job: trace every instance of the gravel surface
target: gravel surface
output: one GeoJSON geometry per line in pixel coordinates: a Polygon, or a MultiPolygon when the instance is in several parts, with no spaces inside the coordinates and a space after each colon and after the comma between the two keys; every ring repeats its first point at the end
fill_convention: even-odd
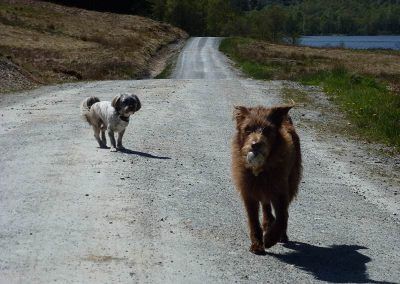
{"type": "Polygon", "coordinates": [[[317,129],[303,122],[305,110],[301,105],[291,111],[301,137],[304,163],[304,176],[298,198],[291,206],[288,232],[292,242],[287,246],[277,245],[269,249],[267,256],[257,256],[248,252],[249,242],[244,211],[239,197],[232,184],[230,174],[230,142],[234,129],[232,118],[232,105],[270,105],[282,102],[282,90],[288,86],[286,81],[258,81],[240,78],[227,64],[227,59],[216,50],[218,38],[194,38],[189,41],[178,62],[174,80],[109,81],[58,85],[0,97],[0,283],[45,283],[56,281],[63,283],[255,283],[312,283],[316,282],[355,283],[398,283],[400,279],[400,240],[399,203],[395,192],[399,192],[398,165],[381,163],[365,164],[374,157],[348,138],[321,136],[317,129]],[[125,153],[97,148],[91,129],[79,116],[79,102],[91,94],[107,100],[122,92],[134,92],[142,100],[142,109],[133,116],[124,137],[125,153]],[[193,79],[185,79],[194,67],[197,71],[193,79]],[[186,68],[185,59],[193,66],[186,68]]]}

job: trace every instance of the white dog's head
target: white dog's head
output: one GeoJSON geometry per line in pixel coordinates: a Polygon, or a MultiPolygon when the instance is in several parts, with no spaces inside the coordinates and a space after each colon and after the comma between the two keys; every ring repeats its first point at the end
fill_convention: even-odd
{"type": "Polygon", "coordinates": [[[136,95],[132,94],[122,94],[115,96],[112,101],[111,104],[119,114],[125,117],[128,117],[136,112],[141,108],[141,104],[139,99],[136,95]]]}

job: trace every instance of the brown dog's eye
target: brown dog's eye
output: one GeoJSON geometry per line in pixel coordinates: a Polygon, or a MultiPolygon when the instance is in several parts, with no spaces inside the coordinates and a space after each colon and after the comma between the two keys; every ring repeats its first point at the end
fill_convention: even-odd
{"type": "Polygon", "coordinates": [[[249,126],[245,127],[244,131],[246,134],[250,134],[257,131],[257,128],[253,126],[249,126]]]}
{"type": "Polygon", "coordinates": [[[263,135],[270,136],[274,136],[276,132],[276,127],[272,126],[268,126],[262,129],[262,131],[263,135]]]}
{"type": "Polygon", "coordinates": [[[252,128],[248,127],[247,126],[244,130],[245,133],[247,134],[251,134],[253,132],[252,128]]]}

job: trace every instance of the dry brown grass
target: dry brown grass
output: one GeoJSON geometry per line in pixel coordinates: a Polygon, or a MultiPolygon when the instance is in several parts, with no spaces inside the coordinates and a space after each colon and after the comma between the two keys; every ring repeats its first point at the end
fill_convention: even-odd
{"type": "Polygon", "coordinates": [[[44,2],[24,0],[3,0],[0,4],[0,55],[7,56],[12,61],[31,73],[35,78],[44,83],[57,83],[66,81],[85,80],[144,78],[148,73],[148,62],[157,52],[160,48],[188,36],[185,32],[169,25],[138,16],[122,15],[107,13],[102,13],[66,7],[44,2]]]}

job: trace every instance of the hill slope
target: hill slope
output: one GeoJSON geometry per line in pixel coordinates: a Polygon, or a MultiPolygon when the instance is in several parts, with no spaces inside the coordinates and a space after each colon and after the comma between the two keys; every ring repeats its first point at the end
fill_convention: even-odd
{"type": "MultiPolygon", "coordinates": [[[[188,36],[185,32],[170,25],[137,16],[95,12],[74,8],[70,8],[40,1],[16,0],[6,0],[0,2],[0,53],[3,57],[2,61],[10,61],[28,73],[30,78],[45,84],[81,80],[125,79],[147,77],[150,60],[164,47],[188,36]]],[[[0,86],[0,92],[8,91],[14,88],[0,86]]],[[[1,73],[6,73],[5,69],[1,69],[0,78],[8,77],[1,73]]],[[[19,89],[18,85],[13,89],[19,89]]]]}

